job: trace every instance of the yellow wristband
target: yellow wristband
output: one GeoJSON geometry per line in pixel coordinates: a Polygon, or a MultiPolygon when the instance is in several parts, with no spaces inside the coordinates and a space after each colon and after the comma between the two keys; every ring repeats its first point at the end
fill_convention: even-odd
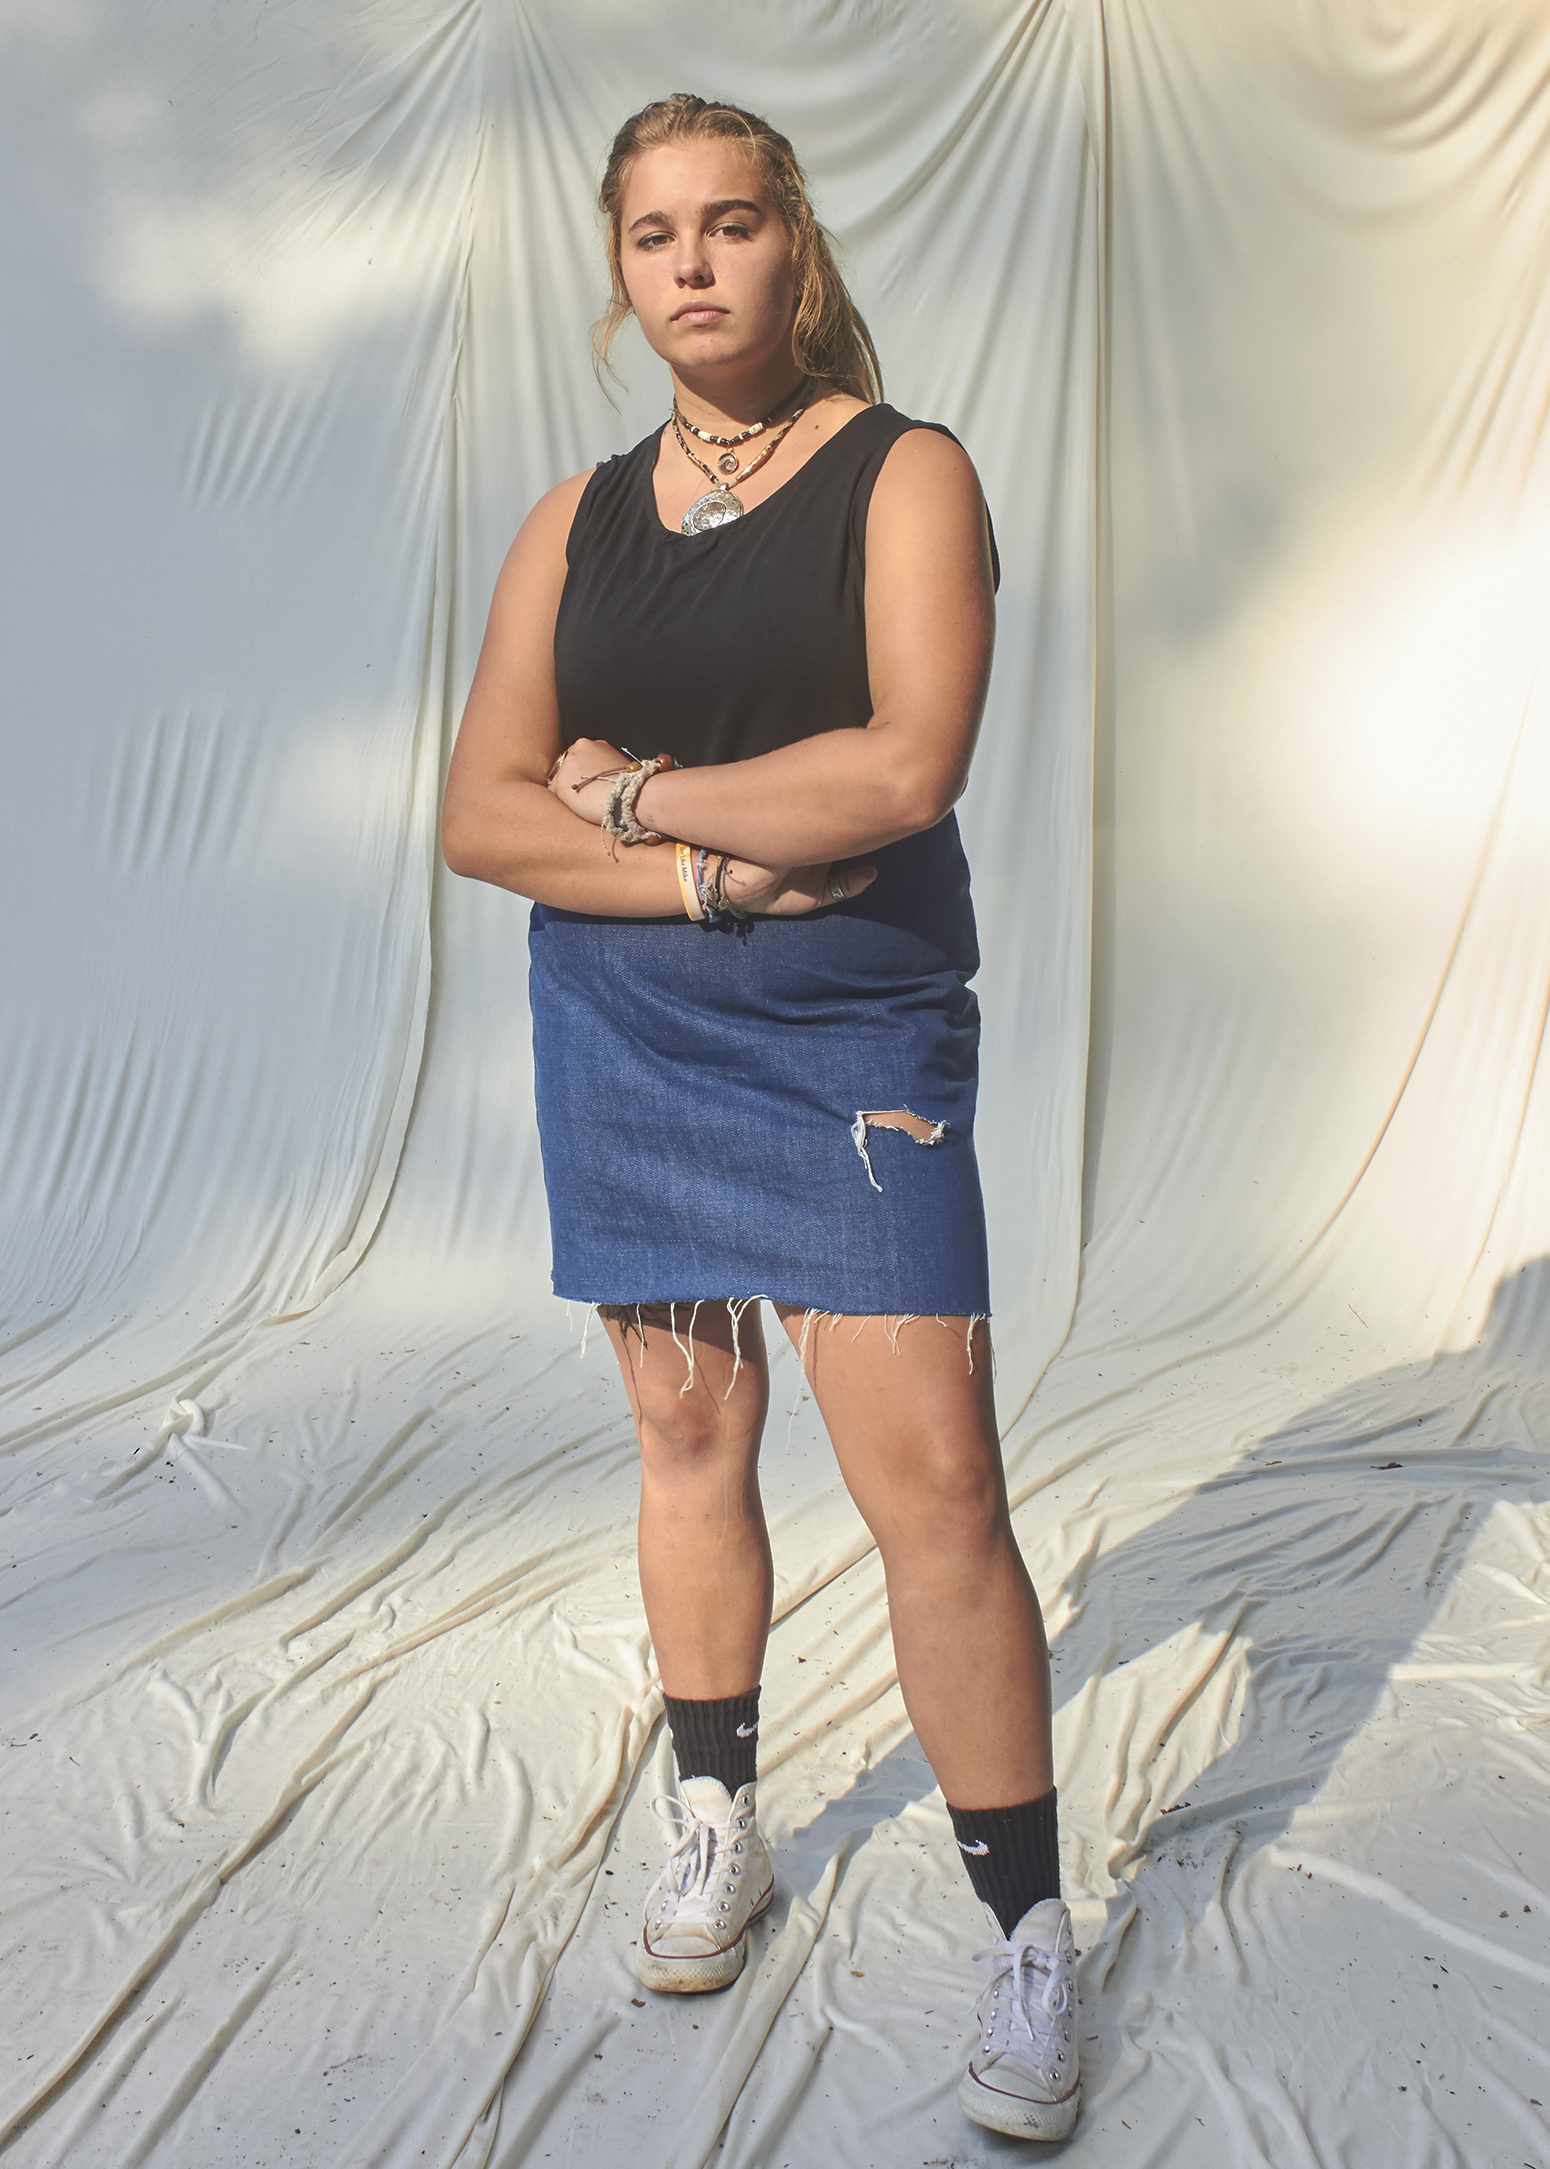
{"type": "Polygon", "coordinates": [[[692,846],[680,841],[676,845],[675,861],[677,877],[685,910],[691,920],[704,921],[707,914],[700,899],[694,876],[692,846]]]}

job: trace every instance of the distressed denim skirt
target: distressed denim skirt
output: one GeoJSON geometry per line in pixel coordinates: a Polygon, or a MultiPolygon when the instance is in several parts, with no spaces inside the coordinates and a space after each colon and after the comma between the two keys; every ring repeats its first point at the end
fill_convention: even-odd
{"type": "Polygon", "coordinates": [[[859,898],[800,917],[711,926],[682,921],[601,919],[534,905],[530,941],[537,1108],[553,1242],[553,1285],[559,1296],[609,1306],[764,1297],[803,1309],[844,1314],[986,1315],[990,1310],[983,1206],[973,1146],[980,1013],[968,982],[979,965],[967,871],[953,816],[933,829],[872,854],[879,878],[859,898]],[[881,1120],[902,1112],[921,1119],[905,1130],[881,1120]]]}

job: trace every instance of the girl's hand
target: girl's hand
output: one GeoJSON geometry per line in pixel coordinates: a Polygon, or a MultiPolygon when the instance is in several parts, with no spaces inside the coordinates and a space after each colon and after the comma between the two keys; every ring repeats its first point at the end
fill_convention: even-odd
{"type": "Polygon", "coordinates": [[[790,869],[765,867],[733,857],[728,863],[723,884],[724,894],[743,911],[766,916],[796,916],[854,897],[876,880],[876,866],[828,864],[790,869]]]}
{"type": "Polygon", "coordinates": [[[563,805],[593,826],[601,826],[611,786],[621,771],[633,765],[629,757],[607,742],[581,738],[567,748],[547,778],[547,788],[563,805]]]}

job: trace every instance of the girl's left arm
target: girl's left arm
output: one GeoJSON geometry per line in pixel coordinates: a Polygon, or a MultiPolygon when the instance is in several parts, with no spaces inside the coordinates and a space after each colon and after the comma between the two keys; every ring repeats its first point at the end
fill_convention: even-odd
{"type": "MultiPolygon", "coordinates": [[[[993,585],[987,516],[975,469],[961,446],[924,427],[899,437],[884,461],[869,508],[866,536],[865,622],[867,663],[875,710],[865,727],[824,732],[751,760],[658,773],[639,792],[636,817],[652,829],[769,865],[804,865],[854,858],[933,826],[951,809],[965,786],[988,684],[994,629],[993,585]]],[[[571,788],[600,765],[594,741],[577,741],[551,787],[582,818],[600,821],[607,785],[571,788]]],[[[626,716],[615,735],[634,745],[626,716]]]]}

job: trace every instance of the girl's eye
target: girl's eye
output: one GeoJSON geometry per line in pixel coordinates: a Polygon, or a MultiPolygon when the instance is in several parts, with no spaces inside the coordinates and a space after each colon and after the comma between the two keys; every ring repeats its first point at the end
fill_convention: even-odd
{"type": "Polygon", "coordinates": [[[670,238],[665,232],[655,232],[639,237],[636,245],[642,249],[652,249],[657,243],[666,241],[670,238]]]}

